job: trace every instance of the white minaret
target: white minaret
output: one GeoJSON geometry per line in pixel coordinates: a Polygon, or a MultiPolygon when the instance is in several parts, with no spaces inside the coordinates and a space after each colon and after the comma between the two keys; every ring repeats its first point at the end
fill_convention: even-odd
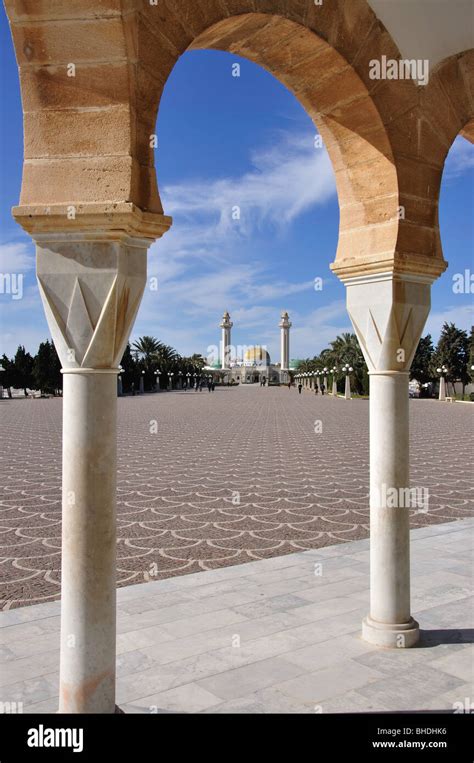
{"type": "Polygon", "coordinates": [[[289,320],[288,312],[284,311],[282,314],[279,326],[281,330],[281,370],[289,371],[290,351],[290,329],[292,324],[289,320]]]}
{"type": "Polygon", "coordinates": [[[226,369],[230,367],[231,330],[233,325],[230,319],[230,314],[226,311],[223,316],[223,319],[219,327],[222,329],[221,350],[221,368],[226,369]]]}

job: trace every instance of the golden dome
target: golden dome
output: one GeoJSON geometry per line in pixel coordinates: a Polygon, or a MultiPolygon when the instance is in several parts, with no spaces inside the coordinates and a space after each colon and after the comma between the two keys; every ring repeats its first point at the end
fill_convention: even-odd
{"type": "Polygon", "coordinates": [[[248,348],[244,355],[244,363],[248,363],[260,365],[270,365],[270,356],[267,350],[260,346],[254,346],[248,348]]]}

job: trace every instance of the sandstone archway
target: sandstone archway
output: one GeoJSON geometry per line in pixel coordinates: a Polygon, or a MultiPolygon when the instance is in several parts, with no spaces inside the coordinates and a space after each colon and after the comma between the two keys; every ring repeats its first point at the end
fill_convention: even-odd
{"type": "MultiPolygon", "coordinates": [[[[64,215],[64,205],[77,205],[78,215],[98,214],[127,211],[122,205],[131,203],[146,213],[162,214],[150,137],[154,133],[160,97],[174,64],[187,49],[211,47],[238,53],[265,67],[293,91],[320,130],[331,157],[336,174],[341,216],[336,272],[349,274],[364,261],[366,270],[403,266],[421,269],[433,250],[406,246],[407,226],[423,229],[418,238],[431,238],[425,230],[436,223],[419,214],[425,198],[421,168],[405,155],[398,163],[396,153],[407,137],[407,111],[416,105],[418,88],[412,81],[371,81],[369,62],[381,56],[400,58],[399,51],[365,0],[326,2],[319,6],[302,0],[298,2],[236,0],[167,0],[154,5],[137,1],[125,3],[124,11],[112,0],[96,3],[37,3],[8,1],[20,70],[25,117],[25,167],[18,220],[37,215],[46,204],[50,215],[64,215]],[[404,184],[420,174],[419,198],[404,192],[404,184]],[[405,219],[399,220],[398,206],[405,205],[405,219]]],[[[432,268],[439,273],[444,266],[438,261],[432,268]]],[[[171,221],[163,217],[162,226],[165,230],[171,221]]]]}
{"type": "MultiPolygon", "coordinates": [[[[38,280],[48,320],[65,373],[64,412],[62,620],[60,709],[73,712],[113,712],[115,704],[115,575],[116,373],[145,286],[147,247],[169,229],[172,221],[164,213],[159,195],[150,136],[154,134],[161,93],[178,58],[189,48],[217,48],[242,55],[268,69],[293,91],[322,133],[335,169],[341,214],[339,244],[333,271],[347,284],[348,308],[371,374],[371,494],[380,496],[382,484],[404,490],[409,483],[407,373],[430,307],[430,283],[445,270],[439,235],[438,199],[443,163],[452,140],[462,130],[470,134],[473,115],[473,51],[451,58],[435,69],[428,87],[419,87],[411,80],[371,79],[371,60],[401,59],[397,46],[365,0],[326,0],[320,5],[310,0],[158,0],[6,0],[20,72],[25,128],[25,158],[20,205],[13,210],[16,220],[36,239],[38,280]],[[78,635],[77,648],[69,649],[68,635],[78,635]]],[[[362,631],[371,642],[387,646],[410,646],[417,642],[419,628],[410,613],[408,511],[390,511],[371,495],[371,609],[362,631]]]]}

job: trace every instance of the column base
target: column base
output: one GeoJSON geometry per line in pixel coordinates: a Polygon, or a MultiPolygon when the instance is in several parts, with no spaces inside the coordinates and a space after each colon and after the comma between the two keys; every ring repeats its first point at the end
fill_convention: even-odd
{"type": "Polygon", "coordinates": [[[369,643],[379,646],[390,648],[409,648],[415,646],[420,638],[419,625],[412,617],[408,623],[398,624],[387,624],[375,621],[368,616],[362,621],[362,638],[369,643]]]}

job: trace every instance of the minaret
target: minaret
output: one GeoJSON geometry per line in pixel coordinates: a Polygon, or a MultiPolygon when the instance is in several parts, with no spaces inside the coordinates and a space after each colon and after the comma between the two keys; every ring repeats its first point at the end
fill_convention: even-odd
{"type": "Polygon", "coordinates": [[[233,325],[230,319],[230,314],[226,311],[223,316],[223,320],[219,327],[222,329],[221,350],[221,368],[226,369],[230,367],[231,330],[233,325]]]}
{"type": "Polygon", "coordinates": [[[290,349],[289,337],[292,324],[289,320],[288,312],[284,311],[282,314],[279,326],[281,330],[281,370],[289,371],[290,349]]]}

